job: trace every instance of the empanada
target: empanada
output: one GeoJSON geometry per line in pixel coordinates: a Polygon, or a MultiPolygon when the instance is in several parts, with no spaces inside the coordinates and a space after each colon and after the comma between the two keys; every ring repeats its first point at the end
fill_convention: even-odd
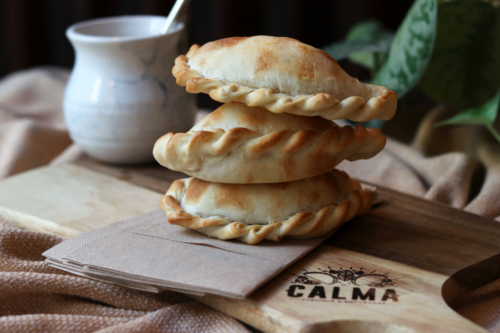
{"type": "Polygon", "coordinates": [[[255,244],[265,239],[278,241],[285,236],[300,238],[310,238],[324,235],[356,216],[368,212],[373,201],[373,192],[361,188],[360,184],[350,178],[345,172],[333,170],[321,175],[292,182],[269,184],[233,184],[211,183],[195,178],[188,178],[175,181],[160,202],[160,207],[166,212],[169,223],[196,230],[209,236],[221,239],[237,239],[250,244],[255,244]]]}
{"type": "Polygon", "coordinates": [[[160,164],[170,169],[182,172],[194,177],[213,182],[242,184],[259,183],[277,183],[312,177],[330,171],[344,159],[351,160],[366,159],[374,156],[384,148],[386,139],[378,129],[366,129],[358,124],[354,130],[351,126],[340,127],[333,122],[319,117],[306,117],[287,114],[275,114],[259,107],[249,107],[241,103],[233,102],[222,106],[202,120],[187,133],[168,134],[160,138],[155,144],[153,154],[160,164]]]}
{"type": "Polygon", "coordinates": [[[253,106],[261,106],[275,113],[288,113],[306,116],[319,116],[330,120],[346,118],[355,121],[368,121],[374,119],[388,120],[395,114],[398,94],[384,87],[363,83],[351,77],[340,67],[336,61],[323,51],[290,38],[262,36],[253,37],[236,37],[223,39],[205,44],[201,47],[193,45],[186,56],[182,55],[177,58],[173,73],[179,85],[185,86],[189,93],[207,93],[215,100],[225,103],[237,101],[253,106]]]}

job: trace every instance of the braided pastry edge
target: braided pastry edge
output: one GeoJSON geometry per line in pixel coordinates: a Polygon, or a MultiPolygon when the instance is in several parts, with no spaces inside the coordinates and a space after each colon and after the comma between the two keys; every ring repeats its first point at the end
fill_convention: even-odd
{"type": "MultiPolygon", "coordinates": [[[[353,128],[349,126],[331,128],[322,132],[307,131],[303,130],[295,132],[283,130],[274,132],[264,135],[245,128],[236,128],[225,131],[218,129],[211,131],[202,131],[174,134],[170,132],[156,141],[153,151],[154,157],[160,164],[170,169],[186,173],[194,177],[213,182],[232,183],[266,183],[291,181],[315,176],[329,171],[345,159],[349,160],[368,159],[379,153],[385,147],[386,139],[379,129],[367,129],[358,124],[353,128]],[[295,153],[303,151],[312,159],[323,161],[314,170],[304,169],[291,171],[287,174],[280,172],[280,176],[268,174],[252,174],[250,182],[244,172],[236,178],[230,178],[224,173],[219,175],[214,171],[209,177],[200,172],[202,160],[205,163],[212,158],[224,155],[231,152],[236,156],[238,149],[249,152],[248,158],[254,159],[263,154],[274,151],[273,160],[277,163],[285,161],[295,153]],[[178,149],[176,145],[187,145],[188,149],[195,149],[193,153],[172,153],[178,149]],[[176,156],[182,154],[182,158],[175,159],[176,164],[169,160],[168,156],[176,156]],[[273,177],[274,181],[270,181],[269,177],[273,177]]],[[[243,163],[252,162],[239,157],[243,163]]]]}
{"type": "Polygon", "coordinates": [[[169,223],[198,231],[211,237],[224,240],[236,239],[249,244],[256,244],[265,239],[274,241],[278,241],[286,236],[294,238],[312,238],[322,236],[334,230],[357,215],[366,214],[371,208],[373,201],[373,192],[368,189],[357,190],[350,192],[346,198],[339,204],[326,206],[318,211],[309,211],[298,213],[286,220],[263,225],[251,225],[241,222],[230,221],[229,219],[217,217],[200,217],[186,212],[180,204],[186,192],[185,184],[186,178],[174,182],[176,186],[175,197],[168,194],[161,198],[159,203],[160,207],[166,214],[169,223]]]}
{"type": "Polygon", "coordinates": [[[195,53],[201,46],[195,44],[190,49],[187,54],[177,57],[172,72],[178,85],[185,87],[188,93],[208,93],[212,99],[224,103],[228,103],[234,101],[241,102],[251,107],[263,107],[274,113],[287,113],[304,116],[319,116],[329,120],[346,119],[363,122],[375,119],[389,120],[395,115],[397,104],[397,94],[390,90],[386,91],[379,96],[370,98],[367,102],[360,96],[352,96],[340,101],[326,92],[313,95],[304,95],[292,96],[281,93],[275,93],[270,89],[262,88],[258,89],[226,83],[217,79],[203,78],[202,75],[188,66],[189,57],[195,53]]]}

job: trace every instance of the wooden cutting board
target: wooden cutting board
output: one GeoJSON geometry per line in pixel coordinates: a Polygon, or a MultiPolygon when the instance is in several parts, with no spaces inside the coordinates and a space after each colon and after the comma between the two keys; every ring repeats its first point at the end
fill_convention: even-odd
{"type": "MultiPolygon", "coordinates": [[[[235,300],[217,296],[191,297],[267,332],[487,332],[450,309],[447,303],[463,293],[500,277],[500,223],[435,203],[379,187],[377,193],[382,202],[367,215],[350,221],[319,247],[244,300],[235,300]]],[[[19,175],[0,182],[0,215],[30,229],[43,231],[66,237],[155,209],[159,198],[173,180],[183,175],[152,166],[122,168],[107,166],[85,158],[76,164],[42,168],[19,175]]]]}

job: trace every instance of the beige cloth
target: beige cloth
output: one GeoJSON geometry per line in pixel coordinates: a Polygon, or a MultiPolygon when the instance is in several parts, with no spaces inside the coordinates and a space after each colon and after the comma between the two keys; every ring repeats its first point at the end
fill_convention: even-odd
{"type": "Polygon", "coordinates": [[[249,332],[244,326],[228,316],[192,301],[177,293],[166,291],[159,294],[141,292],[122,287],[71,275],[51,267],[43,261],[41,253],[63,240],[57,237],[41,233],[5,227],[9,225],[4,222],[0,234],[0,319],[0,332],[130,332],[177,332],[181,331],[198,332],[249,332]]]}
{"type": "Polygon", "coordinates": [[[405,145],[389,138],[385,149],[379,154],[370,160],[343,163],[337,167],[348,172],[352,177],[407,193],[443,203],[473,213],[500,221],[500,145],[484,128],[476,126],[451,126],[435,128],[434,123],[450,117],[450,111],[439,107],[428,113],[418,127],[413,142],[409,145],[405,145]],[[486,169],[484,180],[476,181],[482,176],[480,164],[486,169]],[[478,188],[479,192],[471,197],[471,185],[478,188]]]}
{"type": "MultiPolygon", "coordinates": [[[[160,332],[186,331],[225,332],[249,332],[242,324],[227,316],[172,292],[166,292],[156,295],[132,290],[67,274],[49,267],[43,261],[42,252],[58,243],[60,239],[50,235],[17,229],[3,220],[0,225],[0,332],[26,331],[77,332],[109,331],[160,332]]],[[[407,121],[412,118],[399,113],[394,120],[388,123],[387,132],[399,138],[409,137],[410,127],[403,124],[413,125],[415,132],[410,146],[390,140],[382,153],[370,161],[347,162],[340,165],[354,177],[449,205],[488,217],[500,219],[500,146],[481,128],[473,126],[452,126],[435,129],[433,123],[449,116],[449,111],[437,108],[428,114],[422,121],[407,121]],[[390,128],[403,128],[402,135],[390,128]]],[[[81,149],[71,143],[63,123],[61,105],[64,85],[68,77],[68,71],[52,68],[45,68],[16,73],[0,81],[0,178],[43,165],[74,159],[81,155],[81,149]]],[[[458,312],[494,332],[500,332],[500,281],[496,281],[466,295],[453,304],[458,312]]]]}
{"type": "Polygon", "coordinates": [[[0,178],[24,171],[47,164],[72,143],[65,128],[62,113],[62,97],[65,83],[68,78],[68,71],[52,68],[38,69],[13,74],[3,79],[0,83],[0,178]]]}

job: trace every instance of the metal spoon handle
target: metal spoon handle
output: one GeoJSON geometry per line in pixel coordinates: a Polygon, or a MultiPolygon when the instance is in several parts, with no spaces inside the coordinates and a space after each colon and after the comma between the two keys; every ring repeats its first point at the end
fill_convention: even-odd
{"type": "Polygon", "coordinates": [[[188,6],[190,2],[190,0],[176,0],[176,1],[167,18],[162,28],[160,33],[162,34],[166,34],[170,29],[174,21],[178,18],[180,14],[184,12],[188,6]]]}

